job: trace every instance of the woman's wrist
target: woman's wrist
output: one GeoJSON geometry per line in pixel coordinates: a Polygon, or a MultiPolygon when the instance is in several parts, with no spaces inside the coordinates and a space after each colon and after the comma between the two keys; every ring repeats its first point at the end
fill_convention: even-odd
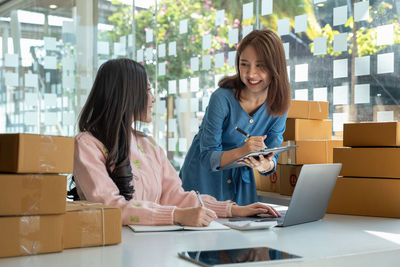
{"type": "Polygon", "coordinates": [[[273,160],[270,160],[269,166],[270,167],[264,170],[263,169],[259,170],[261,169],[257,170],[261,173],[266,173],[272,171],[274,168],[275,164],[273,160]]]}

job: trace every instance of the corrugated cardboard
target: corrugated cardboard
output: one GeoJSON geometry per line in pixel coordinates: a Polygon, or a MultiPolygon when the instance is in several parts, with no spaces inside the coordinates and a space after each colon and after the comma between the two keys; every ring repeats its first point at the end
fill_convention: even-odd
{"type": "Polygon", "coordinates": [[[287,119],[286,124],[286,129],[283,135],[285,141],[292,140],[299,141],[297,140],[320,139],[331,139],[332,133],[332,120],[318,120],[296,119],[287,119]]]}
{"type": "Polygon", "coordinates": [[[74,139],[70,137],[48,136],[32,134],[0,134],[0,172],[27,173],[72,173],[73,169],[74,139]]]}
{"type": "Polygon", "coordinates": [[[255,178],[256,185],[256,189],[261,191],[274,192],[280,192],[280,183],[279,179],[280,165],[278,164],[276,168],[276,171],[270,175],[266,176],[262,175],[256,170],[253,169],[255,178]]]}
{"type": "Polygon", "coordinates": [[[291,100],[290,108],[289,109],[287,118],[313,119],[323,120],[324,119],[328,119],[329,111],[329,103],[325,101],[313,101],[295,100],[291,100]]]}
{"type": "Polygon", "coordinates": [[[343,135],[344,146],[356,147],[359,146],[400,146],[400,122],[363,122],[359,123],[348,123],[344,124],[344,137],[343,135]]]}
{"type": "Polygon", "coordinates": [[[24,255],[29,255],[62,251],[62,243],[63,215],[46,215],[42,216],[24,216],[0,217],[0,257],[8,257],[24,255]]]}
{"type": "Polygon", "coordinates": [[[356,215],[389,217],[400,218],[400,179],[361,178],[351,177],[339,177],[336,183],[327,211],[329,213],[356,215]]]}
{"type": "Polygon", "coordinates": [[[308,164],[333,163],[333,147],[343,147],[343,140],[309,140],[291,141],[287,141],[283,142],[282,146],[293,145],[298,145],[298,147],[294,149],[287,151],[281,153],[278,162],[282,164],[308,164]]]}
{"type": "Polygon", "coordinates": [[[67,202],[67,211],[64,218],[64,233],[63,244],[64,248],[70,248],[96,246],[115,244],[121,243],[122,220],[121,217],[121,210],[113,207],[107,206],[97,203],[92,203],[84,201],[77,201],[75,202],[67,202]]]}
{"type": "Polygon", "coordinates": [[[296,165],[278,164],[279,167],[280,165],[280,177],[279,175],[280,183],[280,194],[285,195],[292,195],[299,176],[302,166],[303,165],[296,165]]]}
{"type": "Polygon", "coordinates": [[[353,148],[345,147],[343,148],[334,148],[333,157],[333,161],[336,163],[342,163],[342,168],[340,174],[341,176],[358,177],[388,178],[400,178],[400,147],[394,147],[372,148],[373,147],[353,148]]]}
{"type": "Polygon", "coordinates": [[[42,174],[0,174],[0,216],[21,215],[33,215],[56,214],[65,213],[66,207],[66,191],[67,177],[62,175],[42,174]]]}

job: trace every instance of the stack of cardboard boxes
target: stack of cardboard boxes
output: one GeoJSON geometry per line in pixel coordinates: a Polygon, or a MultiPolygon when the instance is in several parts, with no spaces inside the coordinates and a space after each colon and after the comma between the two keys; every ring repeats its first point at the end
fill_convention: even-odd
{"type": "Polygon", "coordinates": [[[341,177],[339,177],[332,195],[327,212],[332,213],[357,215],[389,217],[400,218],[400,166],[399,162],[400,156],[400,122],[369,122],[367,123],[354,123],[344,124],[344,131],[343,142],[346,147],[334,149],[333,158],[334,162],[338,162],[342,163],[341,177]]]}
{"type": "Polygon", "coordinates": [[[283,195],[292,195],[295,186],[302,166],[304,164],[333,163],[333,158],[332,156],[334,147],[343,147],[343,141],[332,139],[332,121],[328,119],[329,111],[329,106],[328,102],[322,101],[308,101],[292,100],[288,114],[286,124],[286,129],[283,135],[284,141],[282,146],[291,145],[298,145],[296,149],[281,153],[279,159],[276,173],[266,177],[262,176],[255,172],[257,189],[263,191],[277,192],[283,195]]]}
{"type": "Polygon", "coordinates": [[[0,257],[5,257],[36,254],[61,251],[66,248],[121,243],[121,210],[97,204],[81,202],[66,202],[67,177],[58,173],[72,173],[73,167],[74,139],[67,137],[60,137],[29,134],[0,134],[0,253],[0,257]]]}

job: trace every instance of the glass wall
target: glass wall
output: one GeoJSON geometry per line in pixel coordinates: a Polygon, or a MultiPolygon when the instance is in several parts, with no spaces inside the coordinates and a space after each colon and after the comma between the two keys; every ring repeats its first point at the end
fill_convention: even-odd
{"type": "Polygon", "coordinates": [[[272,29],[281,36],[285,48],[293,99],[330,101],[330,117],[333,121],[333,135],[342,137],[343,123],[363,121],[400,121],[400,82],[399,55],[400,31],[400,1],[310,0],[241,0],[237,1],[215,0],[146,0],[60,0],[56,1],[34,0],[0,1],[0,69],[0,132],[22,132],[72,136],[77,133],[76,120],[89,92],[98,66],[108,59],[122,57],[132,58],[146,66],[151,84],[155,88],[157,101],[154,110],[152,125],[142,125],[142,130],[154,136],[158,142],[167,152],[169,158],[175,167],[179,168],[203,117],[210,95],[216,88],[221,77],[235,72],[234,64],[235,50],[239,41],[253,29],[272,29]]]}

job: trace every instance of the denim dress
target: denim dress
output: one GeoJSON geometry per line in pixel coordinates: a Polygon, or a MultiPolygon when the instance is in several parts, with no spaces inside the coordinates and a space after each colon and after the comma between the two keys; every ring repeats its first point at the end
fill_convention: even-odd
{"type": "MultiPolygon", "coordinates": [[[[254,176],[252,169],[246,166],[225,170],[218,170],[222,154],[225,151],[240,147],[244,145],[246,136],[234,129],[236,126],[253,136],[260,136],[267,135],[265,142],[267,147],[280,147],[283,140],[282,135],[285,129],[286,119],[286,115],[279,117],[271,116],[266,113],[266,102],[251,116],[242,108],[239,102],[235,97],[232,89],[223,88],[219,88],[212,94],[201,125],[197,134],[194,138],[191,146],[187,154],[179,175],[182,180],[184,190],[197,190],[203,194],[208,194],[213,196],[219,201],[230,200],[234,201],[240,205],[247,205],[258,201],[254,176]]],[[[278,156],[274,156],[273,160],[276,166],[278,156]]],[[[263,175],[268,175],[276,170],[274,169],[263,175]]]]}

